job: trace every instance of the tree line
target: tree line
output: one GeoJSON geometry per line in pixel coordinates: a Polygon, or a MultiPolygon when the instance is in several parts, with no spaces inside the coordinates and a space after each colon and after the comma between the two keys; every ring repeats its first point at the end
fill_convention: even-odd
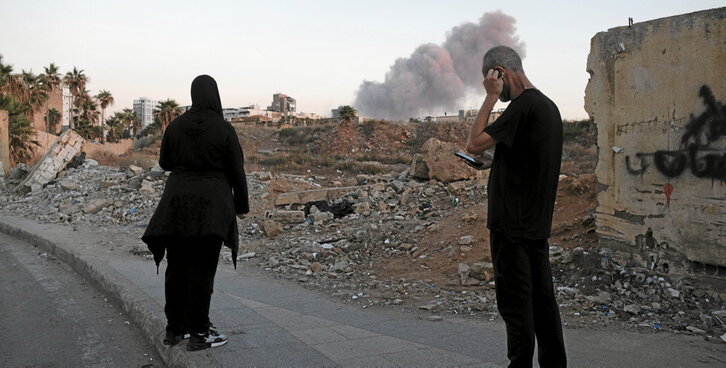
{"type": "Polygon", "coordinates": [[[56,134],[63,113],[54,108],[48,108],[46,103],[52,92],[67,87],[70,93],[69,127],[88,140],[96,140],[102,142],[117,142],[121,139],[150,135],[162,134],[171,121],[183,112],[180,106],[172,99],[163,100],[154,112],[154,123],[142,130],[141,121],[131,108],[126,108],[106,118],[105,110],[114,103],[114,97],[109,90],[100,90],[95,96],[86,87],[90,79],[83,70],[76,67],[64,74],[60,73],[59,67],[53,63],[44,68],[44,72],[36,75],[31,71],[14,72],[13,66],[4,62],[0,54],[0,110],[7,110],[9,115],[10,157],[13,164],[26,163],[32,158],[33,145],[38,145],[31,122],[38,114],[42,114],[48,133],[56,134]]]}

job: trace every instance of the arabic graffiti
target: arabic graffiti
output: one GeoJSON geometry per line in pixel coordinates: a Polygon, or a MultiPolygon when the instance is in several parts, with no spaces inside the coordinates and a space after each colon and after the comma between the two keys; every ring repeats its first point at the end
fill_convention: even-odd
{"type": "Polygon", "coordinates": [[[706,108],[704,112],[697,116],[691,114],[680,143],[680,149],[674,151],[662,150],[650,153],[636,153],[635,158],[639,160],[639,167],[633,167],[630,156],[625,157],[626,168],[630,174],[637,175],[643,174],[650,166],[650,160],[654,164],[657,170],[668,178],[679,177],[688,167],[694,176],[701,178],[706,178],[726,180],[726,148],[718,149],[711,147],[712,143],[726,136],[726,106],[717,100],[709,86],[704,85],[700,88],[698,96],[702,98],[706,108]]]}

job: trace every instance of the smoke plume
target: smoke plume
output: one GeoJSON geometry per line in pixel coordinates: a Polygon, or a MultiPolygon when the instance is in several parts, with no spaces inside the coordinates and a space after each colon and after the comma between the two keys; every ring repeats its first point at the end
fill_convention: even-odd
{"type": "Polygon", "coordinates": [[[398,58],[386,74],[384,82],[364,81],[360,86],[353,104],[362,116],[400,120],[417,116],[423,112],[457,109],[460,100],[473,88],[481,88],[483,77],[481,73],[481,64],[484,53],[492,47],[500,45],[506,45],[516,50],[523,59],[525,55],[525,44],[515,36],[515,19],[499,11],[484,14],[478,24],[466,23],[451,29],[443,45],[425,44],[418,47],[408,58],[398,58]]]}

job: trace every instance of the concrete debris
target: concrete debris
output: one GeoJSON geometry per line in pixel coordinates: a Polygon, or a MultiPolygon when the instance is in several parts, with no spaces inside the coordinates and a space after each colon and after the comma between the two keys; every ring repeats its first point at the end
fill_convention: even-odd
{"type": "Polygon", "coordinates": [[[481,281],[487,282],[491,280],[493,276],[493,267],[492,263],[486,262],[478,262],[473,264],[472,264],[469,270],[469,276],[481,281]]]}
{"type": "Polygon", "coordinates": [[[10,169],[8,175],[7,174],[7,179],[12,180],[20,180],[24,178],[30,171],[30,169],[27,165],[20,163],[15,167],[10,169]]]}
{"type": "Polygon", "coordinates": [[[409,170],[409,175],[416,179],[429,179],[429,170],[426,164],[423,160],[423,156],[420,154],[414,154],[412,160],[409,170]]]}
{"type": "Polygon", "coordinates": [[[622,309],[626,312],[633,314],[639,314],[641,311],[641,307],[637,305],[633,304],[631,304],[626,306],[622,309]]]}
{"type": "Polygon", "coordinates": [[[24,178],[22,182],[17,186],[17,190],[23,192],[33,192],[43,188],[43,186],[55,178],[59,172],[65,168],[65,167],[80,150],[85,140],[73,130],[66,130],[56,141],[47,152],[36,164],[24,178]]]}
{"type": "Polygon", "coordinates": [[[680,296],[680,291],[672,288],[668,288],[667,291],[668,295],[673,298],[679,298],[680,296]]]}
{"type": "Polygon", "coordinates": [[[103,199],[98,199],[90,200],[83,208],[83,212],[86,214],[96,214],[104,208],[109,206],[113,204],[112,202],[105,198],[103,199]]]}
{"type": "Polygon", "coordinates": [[[283,226],[277,222],[270,220],[263,220],[260,222],[260,226],[267,237],[271,239],[274,238],[283,232],[283,226]]]}
{"type": "Polygon", "coordinates": [[[141,175],[144,173],[144,169],[138,166],[132,165],[131,165],[127,168],[126,173],[127,177],[129,177],[129,178],[141,175]]]}
{"type": "Polygon", "coordinates": [[[67,180],[62,180],[58,181],[58,183],[63,189],[68,190],[77,190],[81,187],[79,185],[71,181],[67,180]]]}
{"type": "MultiPolygon", "coordinates": [[[[278,277],[301,283],[353,303],[369,306],[389,306],[418,313],[479,315],[489,319],[498,319],[492,264],[467,258],[486,245],[475,241],[481,234],[469,230],[451,233],[449,222],[471,227],[482,221],[483,214],[473,205],[480,203],[487,187],[482,179],[463,181],[453,186],[438,180],[399,179],[398,173],[378,175],[360,175],[353,180],[339,180],[343,186],[323,187],[321,178],[312,176],[280,176],[256,172],[247,177],[253,212],[240,221],[240,247],[238,259],[278,277]],[[427,280],[429,261],[436,258],[446,260],[450,268],[443,280],[427,280]],[[393,265],[409,267],[415,277],[382,275],[382,265],[395,260],[408,262],[393,265]],[[281,180],[293,184],[292,188],[318,188],[281,193],[272,191],[281,180]],[[451,206],[452,195],[460,199],[456,207],[451,206]]],[[[602,249],[591,250],[591,245],[569,249],[562,244],[551,247],[558,256],[552,263],[555,290],[564,322],[575,327],[611,326],[633,329],[654,329],[698,333],[694,328],[704,331],[704,336],[726,336],[726,294],[693,285],[691,281],[650,269],[645,260],[624,252],[602,249]]],[[[117,228],[140,236],[158,203],[168,176],[160,168],[124,169],[95,165],[87,161],[79,167],[62,169],[55,180],[36,191],[21,195],[13,189],[20,179],[6,179],[9,183],[0,194],[0,213],[31,218],[41,222],[60,223],[102,229],[117,228]]],[[[223,260],[231,262],[231,253],[223,246],[223,260]]],[[[140,257],[149,257],[148,252],[137,252],[140,257]]]]}
{"type": "Polygon", "coordinates": [[[461,285],[467,286],[478,285],[482,282],[488,282],[493,276],[493,265],[488,262],[477,262],[470,266],[464,263],[459,263],[458,269],[458,273],[461,280],[461,285]]]}
{"type": "Polygon", "coordinates": [[[165,175],[165,171],[157,164],[151,168],[149,174],[151,178],[158,179],[165,175]]]}
{"type": "Polygon", "coordinates": [[[549,249],[549,256],[552,257],[557,257],[561,256],[564,251],[565,250],[561,247],[557,246],[550,246],[549,249]]]}
{"type": "Polygon", "coordinates": [[[256,253],[254,252],[248,252],[238,256],[237,259],[239,261],[246,260],[252,258],[256,256],[256,253]]]}
{"type": "Polygon", "coordinates": [[[292,211],[279,210],[270,212],[267,216],[268,218],[281,223],[286,224],[298,224],[305,221],[305,215],[304,211],[292,211]]]}

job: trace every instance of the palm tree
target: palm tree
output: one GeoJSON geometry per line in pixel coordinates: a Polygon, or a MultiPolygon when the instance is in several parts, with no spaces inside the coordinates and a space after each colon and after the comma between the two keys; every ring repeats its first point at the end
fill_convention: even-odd
{"type": "Polygon", "coordinates": [[[24,83],[28,91],[28,96],[27,104],[31,107],[28,111],[28,118],[32,121],[34,121],[35,112],[39,110],[49,98],[46,87],[44,85],[44,81],[42,77],[32,73],[32,70],[27,72],[23,70],[21,74],[24,83]]]}
{"type": "Polygon", "coordinates": [[[27,118],[26,113],[29,106],[20,104],[11,98],[0,96],[0,110],[7,110],[9,115],[9,146],[11,165],[21,163],[25,163],[32,157],[33,149],[33,145],[40,145],[33,137],[33,131],[27,118]]]}
{"type": "Polygon", "coordinates": [[[106,140],[109,142],[117,142],[123,134],[123,132],[127,130],[123,118],[123,113],[119,113],[117,112],[106,120],[105,124],[109,127],[106,140]]]}
{"type": "MultiPolygon", "coordinates": [[[[30,99],[30,91],[24,79],[22,74],[16,74],[8,73],[5,79],[3,87],[3,94],[14,99],[18,103],[23,105],[28,103],[30,99]]],[[[12,66],[8,66],[7,69],[12,71],[12,66]]]]}
{"type": "Polygon", "coordinates": [[[98,105],[94,99],[89,93],[90,91],[86,90],[83,94],[79,96],[79,106],[81,113],[80,118],[94,125],[98,124],[100,114],[98,110],[98,105]]]}
{"type": "Polygon", "coordinates": [[[56,134],[56,125],[60,122],[62,115],[58,110],[54,108],[50,108],[47,112],[45,118],[46,125],[49,133],[56,134]]]}
{"type": "Polygon", "coordinates": [[[42,80],[43,78],[43,83],[47,91],[53,91],[60,87],[62,80],[59,72],[59,68],[52,62],[48,67],[44,67],[45,73],[41,75],[42,80]]]}
{"type": "Polygon", "coordinates": [[[102,136],[101,141],[103,143],[105,139],[105,108],[110,105],[113,105],[114,99],[112,95],[109,91],[105,90],[101,90],[96,96],[96,98],[99,103],[102,110],[101,117],[102,136]]]}
{"type": "Polygon", "coordinates": [[[357,114],[357,110],[353,108],[353,107],[349,105],[344,105],[346,106],[342,106],[338,109],[339,119],[344,122],[350,122],[356,118],[357,114]]]}
{"type": "Polygon", "coordinates": [[[167,100],[160,102],[159,106],[155,113],[155,117],[156,117],[160,124],[161,132],[162,136],[168,126],[177,116],[181,115],[183,111],[179,106],[177,102],[171,99],[167,99],[167,100]]]}
{"type": "Polygon", "coordinates": [[[78,134],[87,139],[93,139],[98,138],[102,134],[101,129],[97,124],[99,120],[100,113],[97,109],[98,105],[89,93],[90,91],[85,90],[79,94],[74,102],[74,114],[76,114],[76,123],[74,128],[78,134]]]}
{"type": "MultiPolygon", "coordinates": [[[[59,72],[59,68],[52,62],[48,67],[44,67],[44,74],[41,74],[40,77],[43,89],[47,94],[52,92],[59,88],[62,82],[61,76],[59,72]]],[[[55,109],[50,109],[47,105],[46,110],[46,126],[49,132],[55,133],[55,125],[57,122],[51,127],[49,124],[48,115],[50,114],[50,110],[55,110],[55,109]]],[[[57,110],[56,113],[61,114],[57,110]]],[[[61,117],[59,114],[59,119],[61,117]]]]}
{"type": "Polygon", "coordinates": [[[5,65],[3,61],[3,57],[0,53],[0,95],[9,94],[6,88],[10,78],[11,72],[12,74],[13,69],[12,65],[5,65]]]}
{"type": "Polygon", "coordinates": [[[131,108],[125,108],[120,114],[119,119],[122,123],[125,130],[131,129],[133,133],[132,133],[135,138],[138,134],[141,127],[141,121],[131,108]]]}
{"type": "MultiPolygon", "coordinates": [[[[68,86],[71,94],[71,106],[74,106],[74,101],[78,95],[85,91],[85,87],[88,80],[83,70],[78,70],[75,66],[72,71],[66,73],[63,79],[64,83],[68,86]]],[[[73,112],[71,109],[71,115],[69,120],[70,128],[73,129],[75,128],[73,112]]]]}

